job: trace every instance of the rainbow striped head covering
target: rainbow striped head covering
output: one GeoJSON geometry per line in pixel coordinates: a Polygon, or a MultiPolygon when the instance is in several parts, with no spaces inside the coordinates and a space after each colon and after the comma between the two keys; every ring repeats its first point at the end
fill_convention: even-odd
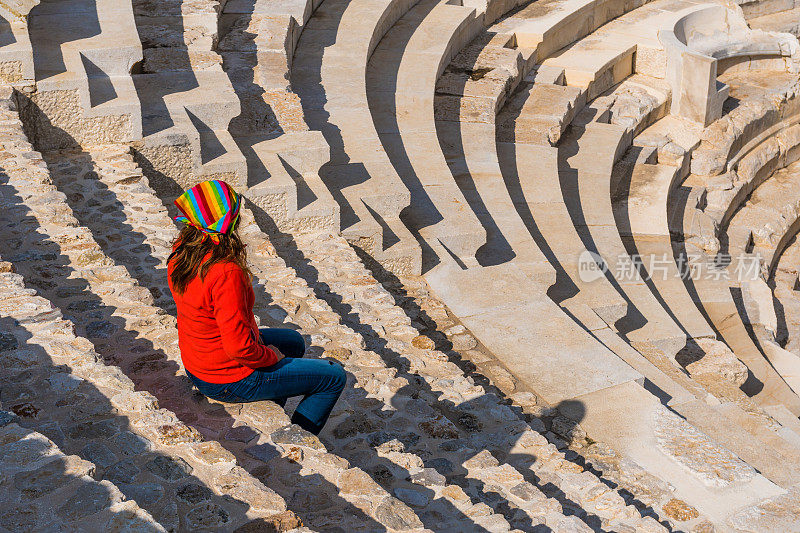
{"type": "Polygon", "coordinates": [[[206,234],[215,244],[219,244],[219,235],[227,233],[234,225],[238,218],[241,202],[241,196],[234,191],[226,182],[219,180],[211,180],[200,183],[188,190],[174,202],[183,216],[174,217],[176,221],[187,223],[197,228],[206,234]]]}

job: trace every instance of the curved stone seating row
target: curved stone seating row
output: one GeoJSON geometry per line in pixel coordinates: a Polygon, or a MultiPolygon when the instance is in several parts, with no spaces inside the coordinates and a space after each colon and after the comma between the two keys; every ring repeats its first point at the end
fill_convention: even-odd
{"type": "Polygon", "coordinates": [[[320,171],[320,176],[340,205],[342,233],[394,273],[412,273],[420,271],[420,247],[399,219],[400,212],[410,204],[410,194],[383,152],[380,140],[371,119],[366,90],[366,71],[369,58],[380,40],[389,29],[414,3],[406,0],[395,0],[391,2],[326,0],[314,13],[302,33],[295,54],[291,76],[292,86],[300,97],[306,121],[310,128],[322,132],[331,148],[331,159],[320,171]]]}
{"type": "MultiPolygon", "coordinates": [[[[713,336],[713,332],[708,327],[703,318],[698,316],[699,318],[698,323],[704,327],[704,332],[699,336],[713,336]]],[[[697,422],[705,422],[707,428],[715,416],[714,412],[706,412],[704,420],[697,422]]],[[[663,240],[662,249],[664,249],[670,254],[666,257],[671,257],[671,248],[669,245],[669,240],[667,236],[663,240]]],[[[662,91],[661,102],[659,105],[655,105],[657,110],[661,106],[661,113],[663,113],[663,106],[669,96],[662,91]]],[[[757,458],[757,452],[755,455],[753,451],[759,449],[758,445],[750,446],[749,452],[751,456],[757,458]]],[[[677,284],[679,287],[679,291],[685,293],[685,289],[679,285],[682,285],[677,277],[674,279],[678,280],[677,284]]],[[[688,296],[686,294],[689,307],[694,308],[694,306],[690,300],[688,300],[688,296]]],[[[722,437],[722,442],[727,442],[724,438],[724,436],[717,432],[717,437],[722,437]]],[[[695,409],[694,418],[697,420],[699,413],[695,409]]],[[[657,113],[650,120],[660,117],[657,113]]],[[[744,438],[752,443],[752,438],[744,437],[744,438]]],[[[780,476],[780,472],[774,472],[772,473],[780,476]]],[[[666,218],[664,218],[664,225],[666,222],[666,218]]],[[[676,174],[673,170],[672,175],[676,174]]],[[[666,201],[666,195],[663,200],[666,201]]],[[[590,145],[593,143],[587,143],[590,145]]],[[[713,427],[708,429],[714,429],[713,427]]],[[[669,180],[668,185],[669,187],[669,180]]]]}
{"type": "Polygon", "coordinates": [[[759,268],[754,272],[748,271],[749,276],[740,276],[731,280],[732,286],[740,286],[747,321],[766,356],[788,384],[796,392],[800,392],[800,359],[786,351],[776,342],[777,322],[772,293],[760,275],[770,278],[783,249],[800,228],[800,199],[797,195],[798,165],[794,164],[776,172],[753,192],[747,202],[734,214],[724,232],[728,252],[732,258],[732,264],[729,270],[739,268],[736,260],[754,262],[759,268]]]}
{"type": "Polygon", "coordinates": [[[382,144],[391,163],[411,193],[411,204],[403,214],[404,223],[423,244],[423,263],[426,270],[437,261],[452,254],[465,264],[474,264],[476,251],[486,242],[486,232],[453,181],[447,162],[438,146],[437,127],[435,120],[434,94],[438,77],[444,67],[475,31],[474,27],[482,27],[473,9],[434,1],[419,3],[406,13],[378,44],[368,66],[367,81],[368,97],[373,120],[382,144]]]}
{"type": "MultiPolygon", "coordinates": [[[[483,110],[483,113],[480,113],[480,108],[475,106],[475,110],[479,112],[476,113],[477,116],[491,116],[492,108],[489,108],[488,115],[486,110],[483,110]]],[[[712,412],[705,412],[705,422],[708,423],[713,419],[711,418],[716,418],[716,414],[712,412]]],[[[754,444],[753,438],[745,434],[742,438],[750,445],[754,444]]],[[[749,452],[752,457],[756,457],[758,456],[754,453],[754,449],[758,449],[758,445],[754,445],[749,448],[749,452]]],[[[468,152],[465,147],[464,153],[464,157],[466,161],[466,166],[469,167],[469,156],[468,152]]],[[[463,124],[462,122],[460,130],[463,131],[466,129],[469,129],[470,125],[469,123],[463,124]]],[[[491,156],[486,158],[490,166],[492,161],[491,152],[484,149],[484,152],[489,152],[487,153],[491,156]]],[[[595,411],[592,414],[593,421],[602,419],[602,417],[594,418],[596,415],[595,411]]],[[[612,164],[615,157],[614,150],[612,150],[611,154],[611,158],[612,164]]],[[[631,444],[631,443],[636,441],[636,439],[627,440],[627,444],[631,444]]],[[[638,400],[646,403],[646,401],[644,398],[640,396],[638,400]]],[[[780,472],[774,471],[771,473],[780,476],[780,472]]],[[[673,478],[676,477],[676,471],[670,474],[673,478]]],[[[470,324],[473,328],[473,331],[480,329],[470,324]]],[[[520,316],[519,310],[515,309],[518,317],[520,316]]],[[[592,407],[597,407],[598,404],[591,403],[592,407]]],[[[436,290],[437,286],[435,282],[432,285],[436,290]]],[[[518,369],[510,365],[509,365],[514,371],[518,369]]],[[[598,434],[602,434],[602,430],[598,430],[598,434]]],[[[469,106],[461,105],[462,109],[469,106]]],[[[599,428],[602,425],[598,424],[595,427],[599,428]]],[[[704,410],[700,407],[699,411],[701,412],[704,410]]],[[[497,197],[496,192],[492,197],[497,197]]],[[[589,143],[587,145],[591,147],[592,143],[589,143]]],[[[594,160],[595,164],[597,159],[595,156],[594,160]]],[[[537,386],[537,390],[541,390],[541,388],[537,386]]],[[[785,476],[781,480],[785,482],[785,476]]],[[[508,364],[508,359],[506,355],[506,361],[508,364]]],[[[685,335],[682,340],[685,342],[685,335]]],[[[471,105],[469,109],[474,109],[471,105]]],[[[617,388],[617,392],[619,392],[620,388],[617,388]]],[[[635,398],[637,393],[633,393],[635,398]]],[[[646,392],[644,396],[649,396],[646,392]]],[[[429,281],[431,278],[431,276],[428,276],[429,281]]],[[[448,301],[446,297],[444,301],[448,301]]],[[[458,314],[458,310],[454,311],[458,314]]],[[[697,412],[697,408],[695,408],[695,412],[697,412]]],[[[667,100],[665,96],[664,101],[667,100]]],[[[682,341],[681,346],[684,345],[682,341]]],[[[629,395],[631,392],[629,390],[629,395]]],[[[590,394],[586,396],[591,396],[590,394]]],[[[494,201],[494,198],[491,200],[494,201]]],[[[668,243],[668,239],[666,242],[668,243]]],[[[622,439],[623,441],[626,439],[622,439]]],[[[477,336],[481,337],[480,335],[477,336]]],[[[583,399],[584,397],[580,398],[583,399]]],[[[609,205],[610,207],[610,202],[609,205]]],[[[608,389],[611,390],[613,389],[608,389]]],[[[603,395],[598,395],[601,396],[603,395]]]]}
{"type": "MultiPolygon", "coordinates": [[[[704,185],[697,187],[696,183],[708,183],[707,179],[693,176],[679,184],[689,170],[686,163],[700,144],[700,137],[686,131],[686,124],[675,117],[668,117],[646,130],[634,141],[634,145],[656,148],[658,158],[683,168],[672,180],[672,189],[664,184],[660,197],[669,198],[667,206],[669,232],[673,235],[682,235],[685,242],[673,243],[675,249],[674,254],[683,264],[682,271],[706,274],[686,278],[684,282],[694,303],[701,309],[704,316],[699,318],[702,324],[707,319],[721,337],[730,347],[739,359],[745,362],[753,376],[741,387],[765,408],[771,408],[783,402],[793,410],[797,409],[798,403],[796,397],[766,360],[747,332],[747,328],[739,315],[733,296],[723,279],[714,279],[713,256],[720,249],[716,234],[718,225],[705,211],[709,199],[704,185]]],[[[664,251],[668,254],[673,246],[668,246],[664,251]]]]}
{"type": "Polygon", "coordinates": [[[717,76],[724,71],[725,64],[743,58],[750,62],[752,57],[789,57],[789,63],[785,69],[796,73],[800,56],[800,47],[792,36],[751,31],[744,19],[736,11],[720,6],[704,7],[678,19],[673,28],[660,31],[659,38],[668,50],[668,78],[673,88],[673,113],[707,126],[722,116],[724,102],[728,96],[729,87],[717,84],[717,76]]]}
{"type": "MultiPolygon", "coordinates": [[[[503,207],[503,200],[500,192],[504,190],[503,176],[498,165],[498,159],[497,155],[492,156],[490,151],[486,151],[485,143],[481,144],[481,139],[492,136],[494,129],[491,123],[499,103],[503,98],[504,86],[509,78],[513,79],[514,75],[519,76],[516,68],[518,64],[518,53],[507,49],[505,53],[493,51],[505,60],[509,70],[504,72],[499,69],[494,76],[490,73],[480,79],[489,81],[489,87],[497,92],[469,90],[463,90],[465,98],[474,97],[474,103],[460,104],[456,101],[456,113],[452,112],[452,107],[441,108],[443,99],[437,100],[437,106],[438,116],[444,118],[458,116],[460,107],[461,111],[468,109],[469,114],[460,125],[456,121],[444,127],[440,124],[447,121],[440,120],[438,126],[441,141],[446,146],[454,146],[452,153],[445,149],[445,154],[448,158],[455,174],[459,170],[469,178],[475,173],[489,186],[496,180],[501,181],[498,188],[495,183],[494,191],[491,195],[491,207],[487,204],[487,208],[498,208],[495,213],[504,211],[508,213],[499,221],[498,226],[503,225],[506,233],[514,234],[513,229],[514,219],[511,214],[515,208],[509,198],[503,207]],[[442,133],[448,127],[457,130],[455,135],[461,137],[454,143],[448,143],[448,137],[442,133]],[[488,131],[486,126],[482,121],[489,122],[488,131]],[[481,154],[482,147],[485,154],[481,154]]],[[[463,67],[454,69],[452,65],[466,65],[468,69],[477,70],[484,65],[474,59],[470,60],[469,54],[477,55],[477,60],[481,61],[482,46],[487,43],[472,43],[465,53],[459,54],[448,69],[445,75],[447,79],[441,80],[438,87],[440,91],[449,96],[448,92],[455,96],[460,93],[459,80],[463,86],[469,87],[469,81],[462,73],[460,81],[457,75],[465,71],[463,67]],[[474,52],[469,49],[475,47],[474,52]]],[[[434,282],[434,288],[447,291],[448,282],[453,287],[459,285],[464,286],[463,277],[455,277],[454,273],[448,272],[439,279],[439,283],[434,282]],[[453,279],[457,280],[454,284],[453,279]]],[[[471,269],[474,279],[470,285],[480,284],[478,276],[495,276],[501,271],[490,267],[476,267],[471,269]]],[[[527,243],[533,243],[527,230],[523,225],[522,230],[515,233],[525,240],[515,242],[514,247],[515,251],[524,251],[527,243]]],[[[490,189],[481,190],[482,195],[476,191],[481,185],[477,183],[475,191],[466,190],[466,194],[478,198],[485,195],[490,189]]],[[[573,345],[577,334],[581,338],[579,333],[573,327],[564,331],[571,336],[573,345]]],[[[526,309],[514,308],[510,311],[516,314],[518,322],[521,316],[525,316],[526,309]]],[[[441,274],[444,270],[440,265],[427,279],[436,279],[437,273],[441,274]]],[[[515,260],[513,266],[525,264],[525,260],[515,260]]],[[[593,350],[587,336],[585,342],[589,350],[593,350]]],[[[604,351],[603,345],[597,344],[595,350],[604,351]]],[[[386,56],[380,56],[377,51],[375,56],[380,60],[385,60],[386,56]]],[[[448,296],[454,297],[455,289],[450,289],[448,296]]],[[[470,302],[458,302],[464,305],[470,305],[470,302]]],[[[564,322],[560,327],[566,326],[571,322],[564,322]]],[[[538,247],[534,250],[541,256],[538,247]]],[[[453,299],[447,300],[452,306],[453,299]]],[[[496,285],[492,285],[492,289],[496,289],[496,285]]],[[[476,317],[478,321],[484,317],[476,317]]],[[[553,338],[554,344],[558,342],[553,338]]],[[[520,366],[518,361],[516,369],[520,366]]],[[[405,136],[400,136],[403,141],[405,136]]],[[[506,267],[505,272],[510,272],[506,267]]],[[[398,107],[398,115],[401,113],[398,107]]],[[[414,157],[413,153],[408,157],[414,157]]],[[[480,219],[481,214],[477,213],[480,219]]]]}
{"type": "MultiPolygon", "coordinates": [[[[633,249],[652,247],[654,243],[660,243],[661,258],[659,263],[648,261],[645,253],[642,262],[666,305],[671,306],[672,315],[682,322],[687,330],[705,334],[693,339],[692,346],[678,354],[678,362],[683,366],[690,362],[688,368],[698,355],[688,356],[693,350],[700,349],[699,358],[712,358],[722,350],[733,356],[721,343],[713,340],[714,334],[703,315],[698,312],[682,281],[680,273],[674,267],[664,276],[653,268],[662,269],[665,261],[673,262],[666,221],[666,208],[668,195],[677,182],[678,167],[669,165],[635,164],[631,173],[628,195],[619,194],[627,199],[627,206],[623,203],[619,208],[626,208],[633,249]]],[[[669,404],[698,427],[754,465],[763,473],[778,484],[787,482],[780,471],[771,470],[767,463],[762,463],[761,450],[765,443],[770,443],[770,450],[784,450],[788,455],[778,462],[792,461],[797,452],[779,439],[765,426],[731,403],[722,411],[708,406],[699,407],[690,401],[674,399],[669,404]],[[720,419],[728,420],[729,426],[717,424],[720,419]]],[[[716,395],[736,403],[741,402],[729,391],[719,390],[718,385],[700,374],[696,379],[716,395]]],[[[675,381],[690,390],[701,400],[700,394],[687,383],[687,379],[653,358],[653,362],[675,381]]],[[[653,354],[643,351],[650,359],[653,354]]],[[[654,380],[655,385],[662,386],[659,382],[654,380]]]]}
{"type": "MultiPolygon", "coordinates": [[[[680,241],[672,243],[675,250],[675,256],[683,262],[684,283],[692,299],[720,337],[733,351],[738,359],[745,363],[753,377],[742,385],[742,390],[767,409],[782,404],[792,411],[798,411],[800,404],[797,397],[768,362],[749,334],[727,282],[724,269],[713,259],[719,250],[719,243],[716,237],[717,225],[702,209],[705,204],[705,186],[696,184],[696,177],[691,176],[681,183],[676,182],[669,194],[667,207],[670,234],[682,236],[680,241]]],[[[698,144],[689,137],[680,141],[686,146],[685,157],[691,157],[691,146],[698,144]]],[[[669,127],[658,135],[669,135],[669,127]]]]}
{"type": "Polygon", "coordinates": [[[770,77],[771,82],[764,87],[761,82],[749,83],[745,79],[740,88],[734,87],[730,95],[742,101],[739,105],[703,131],[700,146],[692,153],[691,172],[699,176],[716,176],[724,173],[734,167],[741,158],[765,140],[780,131],[797,123],[797,116],[800,111],[800,101],[797,97],[799,85],[795,75],[774,73],[770,77]]]}
{"type": "Polygon", "coordinates": [[[797,161],[800,156],[800,125],[796,124],[787,128],[779,130],[775,135],[768,138],[740,159],[735,168],[725,176],[709,182],[706,186],[706,205],[703,211],[712,219],[717,226],[727,225],[733,215],[751,193],[775,172],[797,161]]]}
{"type": "MultiPolygon", "coordinates": [[[[9,259],[22,276],[11,275],[7,287],[20,290],[15,298],[3,298],[6,312],[17,321],[12,333],[20,349],[7,365],[21,370],[15,382],[20,403],[10,407],[18,409],[21,422],[54,439],[67,453],[90,457],[102,467],[102,476],[115,481],[126,496],[138,501],[160,523],[171,529],[180,527],[181,519],[190,530],[207,521],[234,526],[249,520],[237,502],[248,504],[256,517],[270,517],[287,509],[283,499],[235,465],[235,457],[214,442],[204,442],[196,429],[185,424],[176,412],[159,407],[158,398],[139,389],[119,366],[126,347],[141,360],[124,362],[129,373],[149,376],[156,381],[163,378],[166,368],[131,337],[131,327],[141,328],[146,321],[147,291],[127,276],[125,269],[108,260],[89,232],[72,215],[65,198],[51,182],[43,163],[25,140],[16,114],[5,111],[4,127],[11,140],[4,142],[3,182],[7,231],[3,237],[3,259],[9,259]],[[58,298],[70,320],[62,319],[61,311],[28,287],[58,298]],[[179,501],[180,489],[187,485],[194,495],[179,501]],[[27,374],[38,384],[32,389],[21,380],[27,374]],[[31,376],[31,358],[35,358],[37,371],[31,376]],[[87,337],[76,337],[73,330],[76,326],[87,337]],[[58,400],[65,396],[72,399],[66,405],[58,400]],[[25,298],[35,300],[25,306],[25,298]],[[174,505],[183,500],[180,510],[174,505]],[[222,498],[222,492],[234,499],[222,498]]],[[[70,512],[79,513],[91,508],[76,502],[69,504],[70,512]]],[[[162,400],[172,383],[158,391],[162,400]]]]}
{"type": "Polygon", "coordinates": [[[571,0],[567,2],[547,1],[528,5],[516,14],[520,19],[530,19],[518,25],[515,20],[513,32],[516,38],[516,43],[519,47],[536,50],[535,61],[539,63],[577,40],[582,39],[613,19],[629,11],[637,9],[648,2],[640,1],[629,3],[612,0],[571,0]]]}
{"type": "Polygon", "coordinates": [[[34,7],[27,16],[28,34],[32,47],[32,64],[36,86],[24,111],[28,116],[27,121],[35,126],[37,143],[48,149],[63,147],[79,142],[103,143],[115,138],[131,141],[140,138],[142,114],[130,74],[135,64],[142,60],[142,50],[136,35],[131,6],[110,0],[71,0],[64,2],[44,2],[34,7]]]}
{"type": "Polygon", "coordinates": [[[168,188],[172,178],[185,188],[212,177],[222,178],[239,187],[247,185],[246,160],[228,130],[231,120],[241,113],[240,103],[221,65],[221,59],[214,49],[218,36],[219,3],[213,0],[185,3],[178,0],[159,2],[136,0],[133,4],[136,26],[144,51],[143,71],[133,76],[141,108],[147,110],[142,123],[142,139],[135,144],[137,159],[158,188],[168,188]]]}
{"type": "Polygon", "coordinates": [[[787,241],[793,237],[792,229],[800,216],[800,197],[798,191],[798,172],[800,166],[794,164],[776,172],[753,191],[745,204],[738,209],[724,230],[728,251],[732,256],[743,253],[753,253],[759,257],[766,273],[772,272],[775,262],[787,241]]]}
{"type": "MultiPolygon", "coordinates": [[[[769,461],[763,461],[760,455],[765,441],[749,433],[733,420],[740,416],[748,422],[746,414],[735,409],[725,417],[731,420],[731,427],[719,424],[721,413],[709,408],[702,401],[706,392],[682,378],[679,372],[660,362],[653,352],[660,352],[670,356],[685,344],[689,334],[677,330],[665,337],[663,327],[674,327],[671,317],[663,317],[659,323],[659,313],[664,313],[657,302],[648,307],[647,301],[653,297],[648,288],[641,284],[641,290],[636,291],[634,283],[622,283],[622,291],[630,298],[632,308],[643,314],[647,320],[646,325],[640,332],[644,341],[635,344],[647,358],[652,360],[657,368],[649,368],[629,355],[631,364],[638,364],[646,377],[654,382],[657,387],[663,387],[662,392],[681,393],[669,399],[670,405],[684,416],[695,426],[742,457],[761,466],[770,479],[783,485],[790,484],[791,476],[786,476],[782,470],[769,468],[770,462],[776,460],[782,463],[790,463],[794,455],[785,456],[778,454],[769,461]]],[[[619,240],[613,222],[603,238],[602,213],[602,197],[607,196],[607,212],[611,212],[610,193],[603,194],[603,176],[591,180],[591,172],[586,172],[587,168],[597,171],[598,156],[586,150],[583,165],[578,164],[578,181],[591,182],[590,186],[581,189],[594,191],[600,189],[600,193],[589,201],[581,202],[589,220],[590,216],[601,217],[590,221],[589,231],[601,249],[612,250],[614,239],[619,240]]],[[[679,478],[683,484],[682,490],[691,490],[679,473],[666,470],[658,470],[659,466],[642,458],[641,451],[636,449],[638,441],[622,432],[622,438],[612,430],[613,437],[602,437],[646,465],[649,471],[656,471],[671,483],[676,483],[679,478]]],[[[613,425],[590,411],[584,424],[597,428],[613,425]]],[[[713,333],[703,321],[706,330],[699,333],[694,341],[700,344],[706,351],[716,346],[707,342],[702,337],[713,337],[713,333]]],[[[656,285],[657,291],[670,306],[680,302],[674,294],[664,291],[664,283],[656,285]]],[[[667,248],[669,255],[665,258],[671,262],[672,258],[668,237],[663,237],[661,249],[667,248]]],[[[665,280],[677,279],[678,295],[685,291],[674,271],[665,280]]],[[[652,251],[638,242],[642,248],[641,253],[645,261],[652,251]]],[[[595,139],[584,145],[590,147],[603,146],[602,142],[595,139]]],[[[641,408],[647,402],[642,398],[630,404],[641,408]]],[[[677,169],[666,172],[668,186],[677,169]]],[[[642,429],[647,428],[646,416],[642,416],[642,421],[638,422],[642,429]]],[[[600,129],[600,135],[608,139],[610,132],[600,129]]],[[[620,253],[625,255],[625,250],[619,242],[620,253]]],[[[690,308],[694,307],[693,303],[686,297],[690,308]]],[[[769,441],[772,436],[767,433],[764,437],[769,441]]],[[[607,173],[604,181],[610,181],[607,173]]],[[[604,434],[598,428],[598,436],[604,434]]],[[[613,162],[613,147],[610,158],[613,162]]],[[[581,140],[588,140],[585,135],[581,140]]],[[[628,414],[637,412],[633,410],[628,414]]]]}
{"type": "Polygon", "coordinates": [[[800,392],[800,358],[796,355],[782,347],[777,341],[777,318],[772,291],[763,279],[757,278],[753,280],[740,282],[743,305],[747,323],[753,335],[766,358],[786,382],[796,393],[800,392]]]}

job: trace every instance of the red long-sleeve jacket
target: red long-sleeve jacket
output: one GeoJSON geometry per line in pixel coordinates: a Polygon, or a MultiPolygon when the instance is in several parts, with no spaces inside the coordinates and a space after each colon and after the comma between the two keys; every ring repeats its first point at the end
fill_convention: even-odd
{"type": "MultiPolygon", "coordinates": [[[[248,277],[240,267],[233,263],[218,263],[213,265],[202,280],[198,274],[187,286],[182,295],[175,292],[169,275],[169,285],[177,306],[177,318],[179,345],[183,363],[187,371],[202,380],[211,383],[233,383],[250,375],[255,369],[272,365],[277,362],[277,356],[273,350],[261,344],[258,329],[253,313],[254,293],[248,277]]],[[[168,274],[172,273],[172,262],[168,266],[168,274]]]]}

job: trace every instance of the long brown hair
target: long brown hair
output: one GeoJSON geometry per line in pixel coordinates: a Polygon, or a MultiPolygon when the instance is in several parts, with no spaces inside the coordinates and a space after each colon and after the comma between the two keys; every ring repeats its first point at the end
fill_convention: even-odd
{"type": "Polygon", "coordinates": [[[187,225],[183,228],[173,244],[174,250],[168,258],[168,263],[175,261],[170,275],[173,290],[181,295],[189,284],[198,274],[202,280],[214,264],[222,262],[231,262],[237,264],[245,273],[249,277],[253,277],[247,265],[246,248],[238,233],[238,220],[228,233],[219,236],[219,243],[216,244],[201,231],[193,226],[187,225]]]}

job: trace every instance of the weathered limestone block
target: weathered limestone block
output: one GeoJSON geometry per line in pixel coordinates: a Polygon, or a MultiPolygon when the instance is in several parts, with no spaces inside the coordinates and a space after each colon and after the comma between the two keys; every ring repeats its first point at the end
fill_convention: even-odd
{"type": "Polygon", "coordinates": [[[724,487],[734,483],[748,481],[756,475],[755,470],[726,449],[722,448],[681,418],[663,407],[659,406],[653,410],[653,423],[658,446],[661,451],[681,464],[706,485],[714,487],[724,487]]]}
{"type": "Polygon", "coordinates": [[[676,355],[676,361],[687,369],[691,376],[697,376],[699,380],[705,377],[711,379],[722,378],[739,386],[747,380],[749,372],[746,366],[738,360],[733,352],[723,342],[713,339],[696,339],[676,355]]]}
{"type": "Polygon", "coordinates": [[[797,114],[800,101],[797,97],[800,80],[776,93],[747,99],[729,113],[705,129],[701,135],[701,144],[692,155],[691,169],[693,173],[702,176],[711,176],[718,175],[726,171],[728,161],[752,141],[782,121],[797,114]]]}
{"type": "Polygon", "coordinates": [[[214,478],[215,487],[222,493],[247,502],[256,509],[278,513],[286,511],[286,502],[275,492],[250,475],[243,468],[236,466],[225,473],[214,478]]]}

